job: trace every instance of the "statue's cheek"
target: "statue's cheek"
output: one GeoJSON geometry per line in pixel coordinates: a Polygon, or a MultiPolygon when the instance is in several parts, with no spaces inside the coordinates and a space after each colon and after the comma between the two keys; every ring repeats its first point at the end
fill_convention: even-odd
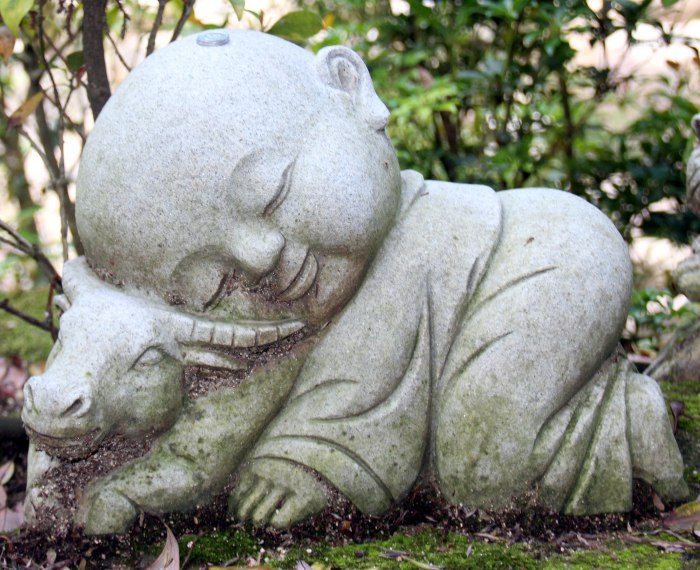
{"type": "Polygon", "coordinates": [[[275,215],[281,231],[287,237],[292,237],[319,251],[334,254],[367,255],[376,250],[394,220],[399,201],[400,173],[391,145],[384,141],[379,133],[354,132],[349,129],[324,137],[319,135],[305,145],[297,160],[292,177],[290,194],[275,215]],[[370,137],[373,144],[367,144],[370,137]]]}

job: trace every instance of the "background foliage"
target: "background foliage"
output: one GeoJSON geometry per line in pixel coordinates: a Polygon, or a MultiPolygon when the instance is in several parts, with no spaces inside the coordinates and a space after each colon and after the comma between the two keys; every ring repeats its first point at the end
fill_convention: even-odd
{"type": "MultiPolygon", "coordinates": [[[[487,184],[499,189],[527,186],[552,186],[576,192],[604,210],[628,239],[640,235],[667,237],[681,244],[700,229],[700,222],[682,207],[685,193],[684,162],[695,143],[688,123],[697,110],[698,39],[684,36],[674,9],[685,3],[674,0],[493,0],[419,1],[299,0],[284,13],[275,15],[251,10],[244,0],[221,0],[220,21],[200,20],[198,8],[213,2],[201,0],[0,0],[0,54],[6,62],[0,74],[0,163],[6,178],[4,207],[0,201],[0,290],[40,282],[49,283],[49,296],[60,289],[60,276],[50,262],[83,252],[75,224],[73,198],[78,156],[93,122],[118,81],[148,54],[179,37],[213,27],[236,25],[266,31],[314,49],[340,42],[357,50],[367,62],[379,94],[393,112],[390,130],[403,168],[413,168],[430,178],[487,184]],[[626,54],[642,45],[657,47],[678,45],[694,56],[689,66],[667,59],[664,70],[649,73],[643,62],[630,65],[626,54]],[[42,191],[60,204],[60,243],[42,243],[39,233],[45,200],[35,189],[39,179],[42,191]]],[[[49,315],[42,321],[47,331],[54,328],[49,315]]],[[[0,298],[5,310],[11,300],[0,298]]]]}
{"type": "MultiPolygon", "coordinates": [[[[408,12],[393,13],[390,2],[376,0],[368,2],[324,0],[308,4],[321,14],[334,13],[335,25],[323,43],[340,41],[357,49],[368,63],[379,92],[393,112],[391,132],[404,167],[417,169],[429,178],[485,183],[499,189],[544,185],[566,189],[584,197],[607,212],[628,239],[636,227],[645,234],[686,242],[688,231],[698,231],[697,220],[682,207],[685,190],[683,164],[692,147],[689,121],[698,109],[690,78],[698,71],[669,60],[664,74],[646,78],[643,65],[629,69],[624,54],[613,62],[609,56],[611,38],[624,43],[623,52],[643,42],[659,46],[681,43],[694,53],[697,68],[697,41],[676,32],[678,22],[649,0],[589,2],[578,0],[533,0],[435,2],[432,8],[417,0],[410,0],[408,12]],[[580,53],[593,50],[600,55],[597,65],[579,62],[580,53]]],[[[662,4],[670,9],[679,2],[666,1],[662,4]]]]}

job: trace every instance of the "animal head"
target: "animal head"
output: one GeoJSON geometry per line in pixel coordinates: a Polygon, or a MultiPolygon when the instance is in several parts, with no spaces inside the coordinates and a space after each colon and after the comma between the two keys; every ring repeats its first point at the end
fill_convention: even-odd
{"type": "Polygon", "coordinates": [[[180,312],[162,302],[133,295],[102,282],[90,269],[84,258],[67,263],[64,272],[64,295],[57,297],[57,305],[64,311],[61,317],[59,337],[49,357],[45,374],[31,378],[26,385],[23,421],[32,440],[52,455],[69,458],[83,457],[93,452],[108,434],[117,433],[130,437],[167,430],[177,418],[185,400],[183,370],[185,365],[202,365],[230,369],[245,368],[248,361],[231,355],[230,349],[257,346],[275,341],[303,328],[300,321],[224,323],[180,312]]]}

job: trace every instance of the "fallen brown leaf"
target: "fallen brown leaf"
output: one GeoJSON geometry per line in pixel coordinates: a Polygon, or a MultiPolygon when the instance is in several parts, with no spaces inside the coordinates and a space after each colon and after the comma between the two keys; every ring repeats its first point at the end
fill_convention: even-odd
{"type": "Polygon", "coordinates": [[[700,549],[700,543],[691,542],[687,540],[683,540],[676,542],[657,540],[650,540],[631,535],[626,535],[622,537],[625,542],[637,544],[645,544],[657,547],[667,552],[683,552],[690,550],[700,549]]]}
{"type": "Polygon", "coordinates": [[[0,508],[0,532],[10,532],[20,527],[24,521],[24,517],[23,510],[21,505],[17,505],[14,510],[7,507],[0,508]]]}
{"type": "Polygon", "coordinates": [[[483,532],[478,532],[474,535],[487,540],[497,542],[505,542],[505,539],[501,537],[496,536],[492,534],[483,532]]]}
{"type": "Polygon", "coordinates": [[[685,414],[685,406],[684,402],[680,401],[671,401],[670,406],[672,414],[673,419],[672,426],[672,430],[675,435],[678,431],[679,417],[685,414]]]}
{"type": "Polygon", "coordinates": [[[210,570],[274,570],[273,568],[265,566],[238,566],[232,567],[228,566],[224,567],[218,566],[212,566],[207,568],[210,570]]]}
{"type": "Polygon", "coordinates": [[[28,99],[9,117],[8,124],[9,127],[14,128],[20,127],[24,122],[36,109],[44,97],[44,94],[40,92],[35,94],[28,99]]]}
{"type": "Polygon", "coordinates": [[[678,531],[683,531],[700,529],[700,501],[697,500],[677,507],[669,516],[664,519],[663,523],[666,528],[678,531]]]}
{"type": "Polygon", "coordinates": [[[13,461],[8,461],[0,467],[0,485],[4,485],[9,482],[14,474],[15,470],[15,465],[13,461]]]}
{"type": "Polygon", "coordinates": [[[654,492],[652,492],[652,499],[653,503],[657,510],[661,512],[665,512],[666,509],[664,504],[661,498],[654,492]]]}
{"type": "Polygon", "coordinates": [[[4,26],[0,26],[0,55],[3,59],[5,65],[7,65],[13,52],[16,40],[15,36],[12,33],[7,26],[3,25],[4,26]]]}
{"type": "Polygon", "coordinates": [[[166,540],[164,548],[159,557],[149,566],[147,570],[180,570],[179,553],[179,549],[177,541],[168,526],[166,524],[166,540]]]}
{"type": "Polygon", "coordinates": [[[21,359],[10,359],[0,358],[0,397],[22,399],[23,387],[27,380],[29,375],[21,359]]]}

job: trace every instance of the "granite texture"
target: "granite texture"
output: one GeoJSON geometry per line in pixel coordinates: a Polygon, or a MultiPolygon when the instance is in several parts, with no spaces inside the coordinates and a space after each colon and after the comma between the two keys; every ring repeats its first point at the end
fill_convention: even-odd
{"type": "Polygon", "coordinates": [[[253,32],[226,32],[228,43],[201,46],[195,35],[156,52],[131,73],[106,105],[88,140],[78,179],[77,218],[87,257],[66,264],[60,338],[43,375],[27,383],[24,419],[33,443],[27,513],[33,521],[57,501],[40,490],[50,481],[55,465],[88,457],[111,435],[134,439],[156,437],[149,452],[91,481],[82,492],[75,518],[90,534],[124,533],[141,511],[156,513],[190,509],[228,488],[233,518],[284,528],[323,510],[337,491],[367,514],[381,514],[406,495],[417,481],[434,481],[448,501],[473,507],[504,508],[523,498],[575,515],[631,509],[632,478],[644,478],[666,499],[684,498],[683,466],[656,382],[636,372],[617,348],[631,290],[631,267],[625,243],[603,213],[568,193],[534,187],[497,193],[484,186],[426,181],[416,172],[401,172],[385,128],[390,114],[375,94],[368,71],[354,51],[336,45],[314,55],[277,38],[253,32]],[[243,377],[237,385],[188,394],[182,377],[192,366],[243,377]]]}

